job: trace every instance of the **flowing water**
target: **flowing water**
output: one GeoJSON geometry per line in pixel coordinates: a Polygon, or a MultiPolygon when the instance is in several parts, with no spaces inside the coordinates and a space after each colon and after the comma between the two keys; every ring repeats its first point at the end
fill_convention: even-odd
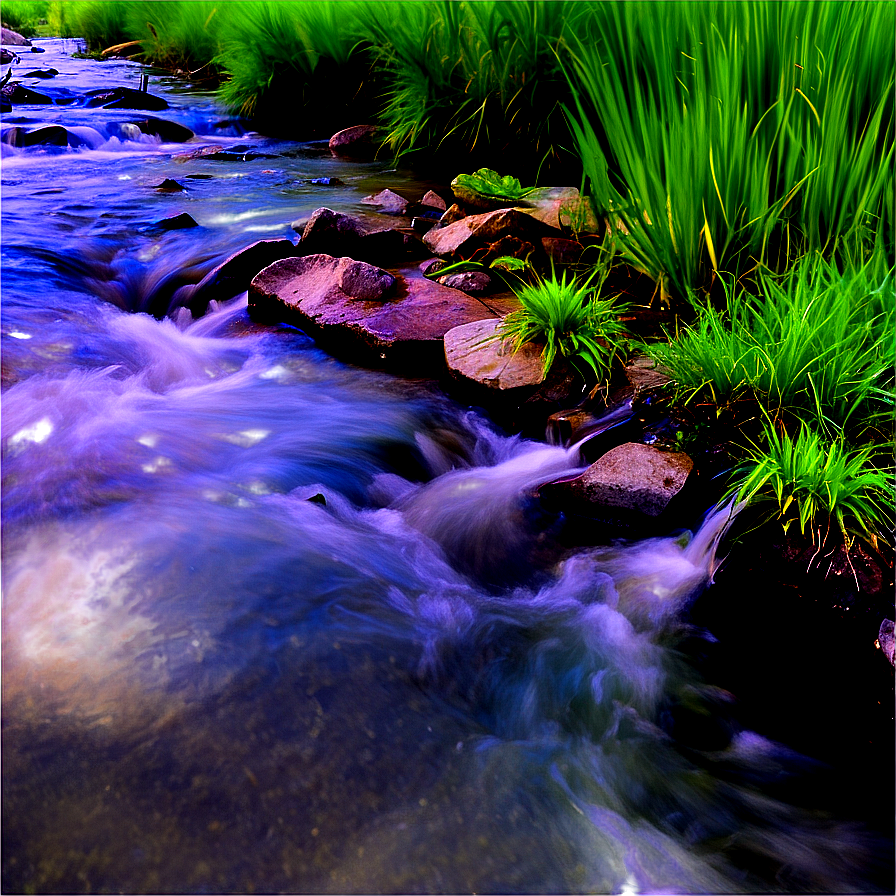
{"type": "MultiPolygon", "coordinates": [[[[845,892],[879,889],[888,850],[868,829],[832,814],[812,792],[817,764],[737,724],[728,695],[701,678],[684,644],[712,638],[683,622],[688,604],[710,583],[727,510],[710,513],[700,529],[629,544],[568,549],[530,494],[539,483],[581,469],[576,450],[508,437],[443,395],[435,385],[357,369],[329,358],[296,329],[252,325],[243,293],[194,321],[171,297],[233,251],[260,237],[293,237],[290,223],[322,205],[359,213],[358,199],[386,185],[418,197],[431,185],[382,164],[336,161],[318,145],[274,142],[222,121],[211,97],[156,74],[150,88],[173,104],[161,117],[183,123],[198,134],[185,148],[121,127],[142,113],[57,106],[16,107],[6,118],[77,126],[85,144],[77,149],[3,149],[3,880],[5,892],[845,892]],[[214,143],[246,156],[232,161],[177,156],[214,143]],[[186,210],[201,227],[162,233],[152,223],[186,210]],[[686,736],[688,718],[709,721],[715,735],[696,744],[686,736]],[[173,195],[153,188],[167,177],[189,188],[173,195]],[[309,183],[338,175],[342,187],[309,183]]],[[[48,40],[39,64],[60,70],[53,84],[78,94],[99,85],[140,84],[137,64],[71,59],[72,44],[48,40]]]]}

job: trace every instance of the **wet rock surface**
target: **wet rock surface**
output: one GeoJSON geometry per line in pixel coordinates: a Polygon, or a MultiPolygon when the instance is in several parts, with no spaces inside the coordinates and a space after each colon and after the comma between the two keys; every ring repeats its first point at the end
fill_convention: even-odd
{"type": "Polygon", "coordinates": [[[666,509],[671,501],[683,488],[694,467],[692,459],[682,452],[669,452],[637,442],[627,442],[607,452],[580,475],[570,480],[552,484],[541,491],[557,503],[581,513],[622,510],[653,518],[659,517],[666,509]]]}
{"type": "Polygon", "coordinates": [[[521,211],[511,208],[504,208],[482,214],[467,216],[445,227],[433,229],[423,237],[423,241],[432,254],[443,256],[453,255],[463,249],[468,252],[474,244],[490,244],[506,236],[513,236],[523,240],[532,237],[538,239],[549,230],[547,226],[521,211]]]}
{"type": "Polygon", "coordinates": [[[377,129],[374,125],[357,125],[339,131],[330,138],[328,145],[333,154],[351,159],[370,159],[375,157],[377,149],[376,137],[377,129]]]}
{"type": "Polygon", "coordinates": [[[499,319],[472,322],[450,330],[444,337],[446,359],[450,374],[457,379],[502,392],[523,389],[533,389],[545,380],[540,347],[531,343],[525,344],[515,353],[511,340],[498,338],[499,319]]]}
{"type": "Polygon", "coordinates": [[[351,258],[337,258],[320,254],[283,260],[268,267],[253,280],[249,292],[249,312],[254,319],[267,322],[281,321],[295,324],[336,352],[375,366],[386,366],[423,375],[444,368],[444,335],[461,324],[495,316],[483,303],[461,292],[423,279],[402,277],[351,258]]]}

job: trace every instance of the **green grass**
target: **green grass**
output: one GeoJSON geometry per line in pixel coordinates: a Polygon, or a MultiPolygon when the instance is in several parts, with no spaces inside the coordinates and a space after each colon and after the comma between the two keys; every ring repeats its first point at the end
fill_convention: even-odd
{"type": "Polygon", "coordinates": [[[580,369],[580,362],[584,362],[599,382],[608,376],[614,358],[622,352],[624,328],[618,317],[626,308],[615,305],[613,300],[600,298],[600,289],[592,286],[594,275],[581,283],[564,272],[559,279],[553,274],[549,277],[538,277],[535,282],[514,290],[522,307],[504,318],[496,337],[512,339],[515,351],[528,342],[543,344],[542,359],[546,376],[557,357],[563,357],[580,369]]]}
{"type": "Polygon", "coordinates": [[[330,136],[334,131],[354,124],[365,123],[370,115],[372,86],[360,19],[367,4],[345,0],[341,2],[260,2],[231,4],[220,34],[220,51],[215,60],[229,75],[221,89],[221,99],[231,111],[256,119],[270,130],[303,134],[306,139],[311,136],[330,136]]]}
{"type": "Polygon", "coordinates": [[[567,111],[595,205],[630,231],[621,246],[625,259],[656,279],[662,297],[709,290],[721,270],[740,275],[757,264],[780,270],[809,250],[862,262],[877,244],[893,265],[893,116],[895,6],[879,3],[709,3],[607,4],[598,7],[574,42],[565,68],[572,96],[567,111]]]}
{"type": "Polygon", "coordinates": [[[835,264],[816,256],[806,256],[784,276],[760,275],[757,294],[752,296],[732,283],[726,283],[726,308],[721,312],[708,304],[700,305],[695,324],[672,339],[646,346],[647,353],[671,374],[685,398],[701,397],[723,406],[751,393],[772,410],[792,410],[819,428],[832,431],[888,428],[893,405],[893,341],[896,330],[892,277],[876,282],[867,267],[841,275],[835,264]]]}
{"type": "Polygon", "coordinates": [[[5,0],[0,11],[0,16],[4,25],[25,37],[29,38],[38,34],[40,25],[47,22],[50,4],[47,0],[5,0]]]}
{"type": "Polygon", "coordinates": [[[881,470],[873,463],[874,447],[849,448],[842,436],[832,440],[825,440],[802,422],[795,436],[768,420],[765,424],[762,440],[749,451],[749,457],[736,470],[731,493],[755,506],[771,506],[766,519],[779,521],[786,532],[795,522],[804,536],[809,531],[814,541],[820,546],[826,541],[833,525],[848,547],[857,536],[876,546],[879,538],[887,538],[893,523],[894,488],[892,471],[881,470]]]}

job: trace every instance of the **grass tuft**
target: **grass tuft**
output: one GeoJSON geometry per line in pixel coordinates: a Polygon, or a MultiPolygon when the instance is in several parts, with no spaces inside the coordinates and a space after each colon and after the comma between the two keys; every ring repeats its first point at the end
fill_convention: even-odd
{"type": "Polygon", "coordinates": [[[549,278],[541,277],[515,291],[522,307],[505,317],[498,331],[498,338],[511,338],[516,351],[527,341],[543,345],[543,367],[546,375],[559,355],[576,365],[584,361],[599,382],[609,374],[613,359],[622,352],[624,328],[617,316],[627,308],[615,304],[613,300],[600,298],[600,288],[591,286],[597,271],[582,284],[563,272],[559,280],[554,273],[549,278]]]}

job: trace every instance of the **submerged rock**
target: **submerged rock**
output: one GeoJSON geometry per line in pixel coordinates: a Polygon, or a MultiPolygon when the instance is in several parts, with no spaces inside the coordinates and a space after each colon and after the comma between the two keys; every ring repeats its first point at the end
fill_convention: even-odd
{"type": "Polygon", "coordinates": [[[199,226],[193,217],[187,213],[182,213],[177,215],[165,218],[157,222],[155,226],[165,231],[194,228],[199,226]]]}
{"type": "Polygon", "coordinates": [[[492,278],[486,273],[482,271],[469,271],[460,273],[450,274],[440,278],[438,282],[446,286],[463,291],[470,294],[483,294],[489,292],[492,288],[492,278]]]}
{"type": "Polygon", "coordinates": [[[494,316],[490,310],[476,299],[456,290],[426,280],[397,278],[383,270],[351,258],[337,258],[327,255],[312,255],[284,260],[271,265],[253,279],[249,292],[249,310],[252,317],[260,321],[293,323],[335,351],[364,362],[398,368],[421,374],[444,368],[444,335],[456,326],[494,316]]]}
{"type": "Polygon", "coordinates": [[[94,107],[101,106],[108,109],[134,109],[152,111],[160,111],[169,108],[168,102],[162,98],[128,87],[121,86],[110,89],[104,89],[88,92],[88,98],[85,104],[88,107],[94,107]]]}
{"type": "Polygon", "coordinates": [[[22,77],[46,79],[52,78],[59,74],[58,70],[52,68],[47,69],[37,69],[22,74],[22,77]]]}
{"type": "Polygon", "coordinates": [[[51,146],[63,147],[69,145],[69,135],[65,128],[55,125],[50,125],[30,130],[20,126],[15,126],[7,129],[3,134],[3,142],[16,147],[51,146]]]}
{"type": "Polygon", "coordinates": [[[136,125],[142,133],[159,137],[163,143],[182,143],[188,141],[194,136],[194,132],[188,128],[175,122],[151,117],[133,120],[131,124],[136,125]]]}
{"type": "Polygon", "coordinates": [[[284,239],[270,239],[257,241],[233,254],[209,272],[198,284],[181,287],[174,296],[172,305],[188,307],[195,318],[204,314],[210,301],[225,301],[248,289],[251,281],[258,273],[276,261],[294,256],[297,250],[291,241],[284,239]]]}
{"type": "Polygon", "coordinates": [[[471,322],[452,329],[444,337],[446,360],[450,374],[457,379],[502,392],[535,387],[545,380],[541,347],[531,343],[526,343],[514,352],[512,340],[499,338],[497,334],[501,322],[498,318],[471,322]]]}
{"type": "Polygon", "coordinates": [[[20,62],[19,56],[15,53],[9,50],[5,48],[0,48],[0,64],[5,65],[14,62],[20,62]]]}
{"type": "Polygon", "coordinates": [[[161,192],[187,192],[187,187],[170,178],[166,178],[153,188],[161,192]]]}
{"type": "Polygon", "coordinates": [[[45,94],[39,93],[23,86],[17,82],[4,85],[0,90],[0,96],[8,103],[12,105],[42,105],[53,104],[53,99],[45,94]]]}

